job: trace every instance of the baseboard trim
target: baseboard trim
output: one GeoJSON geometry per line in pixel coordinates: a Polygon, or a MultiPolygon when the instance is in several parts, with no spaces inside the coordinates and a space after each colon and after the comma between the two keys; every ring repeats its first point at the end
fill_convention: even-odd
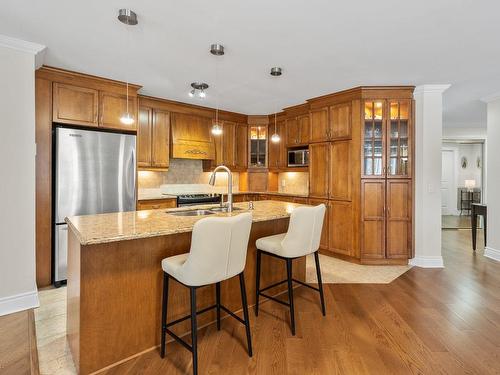
{"type": "Polygon", "coordinates": [[[494,249],[490,247],[486,247],[484,251],[484,256],[486,257],[500,262],[500,250],[494,249]]]}
{"type": "Polygon", "coordinates": [[[38,291],[35,290],[30,292],[22,293],[16,295],[0,298],[0,316],[6,315],[17,312],[29,309],[38,307],[39,305],[38,291]]]}
{"type": "Polygon", "coordinates": [[[413,266],[421,267],[422,268],[444,268],[443,258],[440,256],[418,256],[414,258],[409,260],[409,264],[413,266]]]}

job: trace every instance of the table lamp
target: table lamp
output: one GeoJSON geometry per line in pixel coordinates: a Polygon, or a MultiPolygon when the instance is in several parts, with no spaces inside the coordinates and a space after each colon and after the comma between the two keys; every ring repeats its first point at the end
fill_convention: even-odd
{"type": "Polygon", "coordinates": [[[476,181],[474,180],[465,180],[465,187],[469,192],[473,191],[476,185],[476,181]]]}

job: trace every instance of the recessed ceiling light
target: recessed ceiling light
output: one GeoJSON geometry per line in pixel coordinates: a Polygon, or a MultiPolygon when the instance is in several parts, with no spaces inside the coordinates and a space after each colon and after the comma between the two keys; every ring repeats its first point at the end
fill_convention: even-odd
{"type": "Polygon", "coordinates": [[[224,46],[220,44],[212,44],[210,48],[210,53],[216,56],[219,56],[224,55],[224,46]]]}
{"type": "Polygon", "coordinates": [[[278,76],[282,75],[282,68],[280,67],[272,67],[270,71],[270,74],[273,76],[278,76]]]}
{"type": "Polygon", "coordinates": [[[137,25],[138,21],[136,13],[129,9],[124,8],[119,10],[118,19],[123,23],[127,25],[137,25]]]}
{"type": "Polygon", "coordinates": [[[192,91],[191,89],[188,96],[193,97],[198,96],[198,98],[203,99],[207,96],[206,95],[205,90],[210,86],[206,83],[200,82],[193,82],[192,84],[191,82],[192,91]]]}

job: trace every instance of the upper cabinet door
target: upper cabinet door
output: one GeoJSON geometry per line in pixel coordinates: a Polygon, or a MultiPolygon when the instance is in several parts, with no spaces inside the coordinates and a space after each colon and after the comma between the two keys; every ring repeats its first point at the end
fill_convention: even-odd
{"type": "Polygon", "coordinates": [[[305,114],[307,115],[298,116],[297,120],[299,131],[299,139],[298,143],[303,145],[307,145],[309,143],[310,131],[310,118],[309,114],[305,114]]]}
{"type": "MultiPolygon", "coordinates": [[[[136,121],[129,125],[123,124],[120,119],[127,111],[127,99],[126,95],[100,91],[100,115],[99,126],[109,128],[134,131],[136,128],[136,121]]],[[[135,121],[136,113],[136,97],[129,96],[129,102],[128,111],[135,121]]]]}
{"type": "Polygon", "coordinates": [[[224,121],[223,125],[222,144],[223,164],[229,167],[235,167],[235,139],[236,123],[228,121],[224,121]]]}
{"type": "Polygon", "coordinates": [[[53,90],[53,121],[59,123],[98,127],[98,105],[99,95],[97,90],[90,89],[59,83],[54,83],[53,90]]]}
{"type": "Polygon", "coordinates": [[[286,120],[286,142],[287,146],[294,146],[298,144],[299,144],[299,139],[300,135],[299,131],[299,127],[298,123],[297,118],[294,117],[286,120]]]}
{"type": "Polygon", "coordinates": [[[235,135],[236,137],[235,142],[236,150],[236,154],[235,167],[244,169],[247,168],[248,142],[248,126],[245,124],[236,124],[236,130],[235,135]]]}
{"type": "Polygon", "coordinates": [[[329,181],[330,147],[330,143],[316,143],[309,146],[310,157],[309,164],[309,196],[315,198],[328,198],[329,194],[329,181]]]}
{"type": "Polygon", "coordinates": [[[387,128],[387,137],[388,141],[387,154],[388,166],[387,177],[392,178],[400,178],[411,177],[412,171],[412,136],[413,132],[412,125],[412,104],[411,100],[389,100],[389,124],[387,128]]]}
{"type": "Polygon", "coordinates": [[[364,102],[364,118],[362,132],[362,176],[366,178],[380,178],[385,177],[386,173],[385,160],[385,135],[386,131],[385,100],[368,100],[364,102]]]}
{"type": "Polygon", "coordinates": [[[139,107],[139,118],[137,134],[137,163],[138,167],[144,167],[146,168],[151,167],[151,160],[152,152],[151,154],[152,134],[152,109],[147,107],[139,107]]]}
{"type": "Polygon", "coordinates": [[[351,139],[351,103],[344,103],[330,107],[330,140],[343,139],[351,139]]]}
{"type": "Polygon", "coordinates": [[[316,110],[312,110],[310,114],[311,123],[310,130],[310,141],[311,143],[328,141],[330,137],[330,129],[328,121],[328,108],[321,108],[316,110]]]}
{"type": "Polygon", "coordinates": [[[170,113],[166,111],[154,109],[153,114],[152,141],[151,145],[152,153],[152,167],[159,168],[168,168],[169,166],[170,133],[170,113]]]}

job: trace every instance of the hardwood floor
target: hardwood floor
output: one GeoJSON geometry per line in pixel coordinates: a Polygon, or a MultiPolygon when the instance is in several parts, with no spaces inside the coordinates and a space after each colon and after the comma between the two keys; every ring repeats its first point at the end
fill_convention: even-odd
{"type": "Polygon", "coordinates": [[[38,361],[33,310],[27,310],[0,317],[0,375],[15,375],[38,374],[38,361]]]}
{"type": "MultiPolygon", "coordinates": [[[[321,317],[318,295],[305,288],[298,288],[295,295],[297,336],[292,338],[288,325],[289,318],[286,308],[275,303],[267,302],[262,305],[258,319],[250,312],[254,355],[250,360],[246,353],[244,327],[232,319],[224,319],[220,333],[213,324],[199,333],[199,368],[201,374],[458,374],[500,374],[500,263],[484,258],[480,249],[474,256],[470,243],[470,231],[443,231],[443,253],[446,269],[426,269],[414,268],[390,284],[331,284],[326,286],[327,317],[321,317]]],[[[167,357],[162,361],[157,350],[149,352],[109,370],[105,374],[191,374],[191,354],[175,342],[167,346],[167,357]]]]}

